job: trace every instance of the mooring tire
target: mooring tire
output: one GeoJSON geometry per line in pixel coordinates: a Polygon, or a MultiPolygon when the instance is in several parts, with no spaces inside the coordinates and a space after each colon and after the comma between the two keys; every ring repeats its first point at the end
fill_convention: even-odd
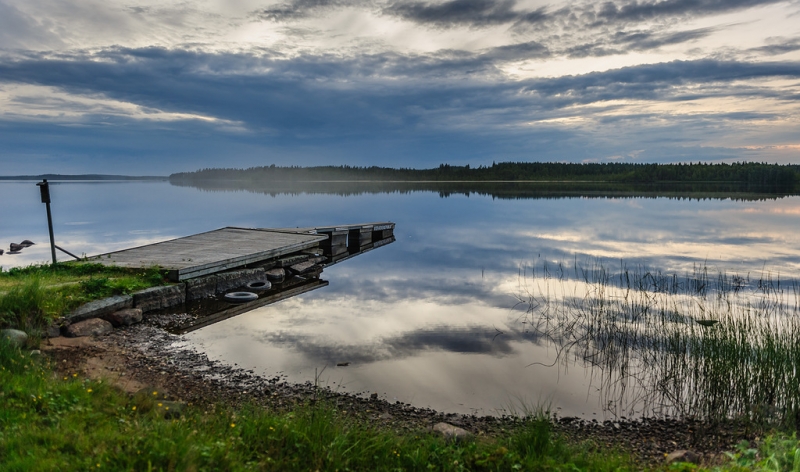
{"type": "Polygon", "coordinates": [[[224,295],[224,300],[231,303],[244,303],[253,301],[258,299],[258,295],[254,293],[250,292],[231,292],[224,295]]]}
{"type": "Polygon", "coordinates": [[[265,291],[269,290],[271,287],[271,282],[264,280],[260,281],[254,281],[246,284],[246,288],[254,292],[265,291]]]}

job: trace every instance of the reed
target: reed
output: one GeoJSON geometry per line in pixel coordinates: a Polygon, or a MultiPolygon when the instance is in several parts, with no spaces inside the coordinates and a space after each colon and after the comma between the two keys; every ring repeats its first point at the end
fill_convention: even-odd
{"type": "Polygon", "coordinates": [[[525,308],[525,320],[555,348],[556,362],[565,367],[576,362],[588,366],[601,392],[603,403],[610,412],[620,415],[637,416],[679,415],[714,420],[737,418],[764,425],[795,427],[800,419],[800,389],[797,384],[800,362],[800,285],[794,280],[782,281],[778,275],[766,271],[753,278],[748,274],[709,273],[707,265],[697,265],[685,275],[663,273],[642,267],[629,268],[623,262],[614,273],[598,261],[583,265],[575,261],[571,266],[544,263],[521,269],[518,299],[525,308]]]}

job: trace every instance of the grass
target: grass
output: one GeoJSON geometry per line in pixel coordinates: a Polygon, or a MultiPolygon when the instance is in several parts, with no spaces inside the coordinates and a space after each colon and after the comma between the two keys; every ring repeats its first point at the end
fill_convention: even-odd
{"type": "Polygon", "coordinates": [[[710,277],[707,267],[698,267],[683,276],[622,267],[614,274],[598,263],[587,269],[576,264],[571,268],[545,265],[522,272],[519,300],[526,308],[527,321],[555,347],[556,361],[566,366],[573,358],[593,370],[605,404],[617,414],[630,416],[668,414],[714,420],[742,419],[748,426],[793,430],[800,425],[800,391],[798,369],[800,365],[800,285],[794,281],[784,282],[767,272],[757,277],[720,273],[710,277]]]}
{"type": "Polygon", "coordinates": [[[41,334],[52,321],[87,302],[114,295],[128,294],[145,288],[165,284],[162,274],[155,268],[144,270],[133,270],[88,263],[74,263],[70,262],[54,265],[37,265],[0,272],[0,328],[10,327],[20,329],[34,335],[41,334]]]}
{"type": "MultiPolygon", "coordinates": [[[[711,277],[704,266],[682,276],[623,267],[614,274],[599,264],[584,270],[576,265],[570,269],[546,266],[521,274],[520,301],[526,305],[525,318],[555,347],[556,361],[567,365],[571,358],[593,368],[605,401],[620,414],[675,414],[712,420],[741,419],[763,431],[785,431],[766,435],[756,449],[742,443],[724,465],[711,469],[685,464],[669,466],[669,470],[759,470],[800,472],[800,446],[795,435],[784,432],[797,428],[800,417],[800,391],[797,368],[800,363],[800,285],[765,273],[755,277],[719,273],[711,277]]],[[[554,434],[547,419],[530,415],[521,428],[500,437],[452,443],[426,433],[401,434],[359,422],[332,404],[303,405],[289,411],[268,411],[254,404],[236,409],[224,406],[205,411],[188,407],[179,419],[166,419],[158,400],[128,397],[102,382],[84,380],[72,375],[56,378],[46,360],[39,360],[2,344],[0,348],[0,462],[5,470],[284,470],[637,470],[643,467],[624,455],[585,444],[571,444],[554,434]]],[[[157,269],[135,272],[89,264],[34,266],[0,273],[0,325],[42,330],[47,322],[86,301],[164,283],[157,269]]]]}
{"type": "Polygon", "coordinates": [[[529,417],[518,430],[500,437],[450,442],[424,431],[401,434],[357,421],[331,404],[303,405],[288,411],[269,411],[253,404],[236,409],[221,406],[204,410],[188,406],[180,418],[166,419],[157,399],[148,401],[125,395],[103,382],[80,379],[77,374],[55,377],[46,359],[33,358],[5,345],[0,345],[0,459],[4,471],[91,470],[359,470],[602,470],[641,470],[628,456],[611,451],[599,451],[590,444],[569,444],[552,433],[545,417],[529,417]]]}

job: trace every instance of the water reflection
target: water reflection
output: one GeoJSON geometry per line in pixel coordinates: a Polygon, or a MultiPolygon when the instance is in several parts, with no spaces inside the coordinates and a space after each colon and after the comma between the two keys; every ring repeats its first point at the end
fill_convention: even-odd
{"type": "MultiPolygon", "coordinates": [[[[330,285],[189,333],[188,338],[211,357],[271,375],[282,371],[291,381],[313,381],[315,372],[327,366],[322,379],[330,386],[352,392],[371,391],[387,398],[450,411],[493,413],[520,399],[529,402],[549,401],[565,415],[641,415],[645,397],[660,405],[667,403],[647,396],[641,376],[619,376],[620,369],[609,369],[601,362],[591,361],[593,349],[562,350],[555,332],[541,329],[518,299],[531,266],[591,266],[599,261],[613,273],[621,273],[624,267],[644,267],[652,273],[685,275],[698,265],[756,280],[764,268],[786,279],[800,273],[800,196],[757,195],[678,198],[678,194],[630,198],[618,194],[596,199],[584,189],[568,198],[502,198],[499,193],[452,192],[412,191],[405,193],[356,193],[348,196],[310,192],[265,194],[251,191],[219,192],[159,183],[91,184],[70,183],[52,187],[57,242],[73,252],[93,254],[227,226],[262,227],[302,227],[353,221],[396,221],[396,243],[324,270],[330,285]]],[[[22,184],[0,183],[0,199],[19,202],[19,218],[0,220],[0,240],[47,240],[46,218],[33,182],[22,184]]],[[[686,362],[648,365],[652,372],[669,374],[674,366],[699,366],[698,371],[711,373],[714,367],[685,356],[686,362]]],[[[50,252],[44,243],[23,259],[0,256],[0,265],[47,260],[50,252]]],[[[574,298],[577,284],[550,287],[554,297],[574,298]]],[[[673,385],[671,392],[701,388],[692,382],[673,385]]],[[[642,368],[633,354],[624,369],[642,368]]],[[[607,345],[596,340],[588,347],[607,345]]],[[[575,284],[581,278],[566,274],[575,284]]]]}
{"type": "Polygon", "coordinates": [[[172,177],[171,182],[175,186],[190,187],[212,192],[245,191],[273,196],[285,194],[293,195],[310,194],[328,194],[342,196],[353,196],[369,194],[406,194],[420,192],[436,193],[442,198],[454,196],[487,196],[500,199],[600,198],[621,198],[728,199],[745,201],[775,199],[797,194],[782,188],[744,183],[648,183],[570,182],[505,182],[367,181],[323,181],[319,182],[287,181],[247,182],[239,180],[184,178],[172,177]]]}

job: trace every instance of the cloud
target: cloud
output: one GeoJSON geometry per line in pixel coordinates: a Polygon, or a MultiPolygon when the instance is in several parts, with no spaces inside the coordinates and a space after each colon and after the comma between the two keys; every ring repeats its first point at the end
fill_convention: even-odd
{"type": "Polygon", "coordinates": [[[295,0],[291,2],[279,4],[253,12],[249,16],[265,20],[280,22],[295,20],[305,18],[317,14],[339,8],[349,8],[368,5],[368,1],[350,0],[295,0]]]}
{"type": "Polygon", "coordinates": [[[429,24],[441,27],[450,27],[458,25],[465,25],[475,27],[482,27],[501,24],[520,23],[534,24],[546,20],[545,8],[529,11],[520,11],[515,9],[516,0],[452,0],[442,3],[406,2],[394,2],[383,10],[385,14],[397,16],[416,23],[429,24]]]}
{"type": "Polygon", "coordinates": [[[759,55],[766,55],[771,56],[780,55],[800,50],[800,38],[773,38],[770,44],[748,50],[747,52],[755,53],[759,55]]]}
{"type": "Polygon", "coordinates": [[[17,8],[11,4],[0,0],[0,47],[8,49],[50,47],[57,47],[63,45],[62,41],[50,30],[52,26],[46,19],[37,19],[17,8]]]}
{"type": "Polygon", "coordinates": [[[560,27],[566,29],[597,28],[602,26],[636,24],[655,20],[676,19],[737,11],[763,5],[778,3],[783,0],[683,0],[582,2],[555,9],[543,7],[532,9],[519,8],[517,0],[451,0],[442,3],[432,2],[393,2],[382,10],[385,14],[397,16],[412,22],[446,28],[459,26],[484,27],[499,25],[533,26],[549,28],[560,27]]]}
{"type": "Polygon", "coordinates": [[[440,326],[435,328],[419,329],[366,343],[353,345],[346,345],[335,343],[321,337],[283,332],[265,334],[262,339],[266,343],[287,345],[309,358],[319,362],[335,363],[344,359],[354,364],[367,364],[378,361],[419,356],[427,352],[441,351],[458,353],[481,354],[502,357],[514,355],[514,343],[526,342],[541,343],[545,335],[535,331],[510,331],[500,332],[490,326],[440,326]]]}
{"type": "MultiPolygon", "coordinates": [[[[546,47],[534,41],[520,45],[491,48],[473,54],[460,51],[444,51],[428,55],[389,53],[342,56],[323,54],[288,57],[271,49],[254,53],[217,53],[160,48],[111,48],[67,54],[32,53],[0,56],[0,84],[22,84],[56,90],[55,99],[24,102],[43,110],[48,106],[49,133],[67,125],[85,127],[87,136],[99,129],[109,137],[128,133],[126,119],[154,123],[141,127],[148,133],[165,130],[154,143],[173,133],[176,141],[164,148],[180,148],[179,143],[212,139],[206,132],[220,133],[211,149],[224,148],[231,140],[250,149],[241,155],[257,155],[265,146],[287,159],[317,157],[316,163],[379,154],[387,165],[415,155],[421,164],[434,155],[439,163],[454,155],[479,161],[522,159],[534,148],[546,159],[579,160],[647,148],[647,159],[656,158],[652,150],[656,137],[661,147],[658,159],[685,160],[687,151],[670,147],[700,145],[713,136],[723,136],[735,120],[745,127],[750,119],[772,119],[780,114],[767,109],[751,110],[693,109],[681,116],[679,106],[709,99],[766,100],[796,103],[797,90],[763,85],[767,79],[800,77],[800,64],[793,62],[747,62],[704,59],[641,65],[579,75],[509,81],[498,69],[504,62],[551,54],[546,47]],[[670,126],[665,126],[658,108],[670,104],[670,126]],[[604,126],[614,127],[617,140],[604,143],[604,126]],[[580,116],[580,125],[560,120],[580,116]],[[642,135],[641,129],[659,129],[658,133],[642,135]],[[633,140],[621,149],[617,148],[624,139],[633,140]],[[70,113],[57,113],[64,106],[70,113]]],[[[22,140],[13,130],[23,126],[18,120],[35,120],[12,112],[14,108],[6,106],[0,115],[6,153],[46,145],[22,140]]],[[[9,102],[18,107],[24,103],[12,97],[9,102]]],[[[624,38],[630,42],[647,38],[624,38]]]]}
{"type": "Polygon", "coordinates": [[[601,23],[640,22],[667,17],[675,18],[732,12],[758,6],[773,4],[782,2],[784,0],[667,0],[645,1],[632,0],[625,2],[615,2],[609,1],[599,4],[599,9],[594,9],[595,22],[601,23]]]}

